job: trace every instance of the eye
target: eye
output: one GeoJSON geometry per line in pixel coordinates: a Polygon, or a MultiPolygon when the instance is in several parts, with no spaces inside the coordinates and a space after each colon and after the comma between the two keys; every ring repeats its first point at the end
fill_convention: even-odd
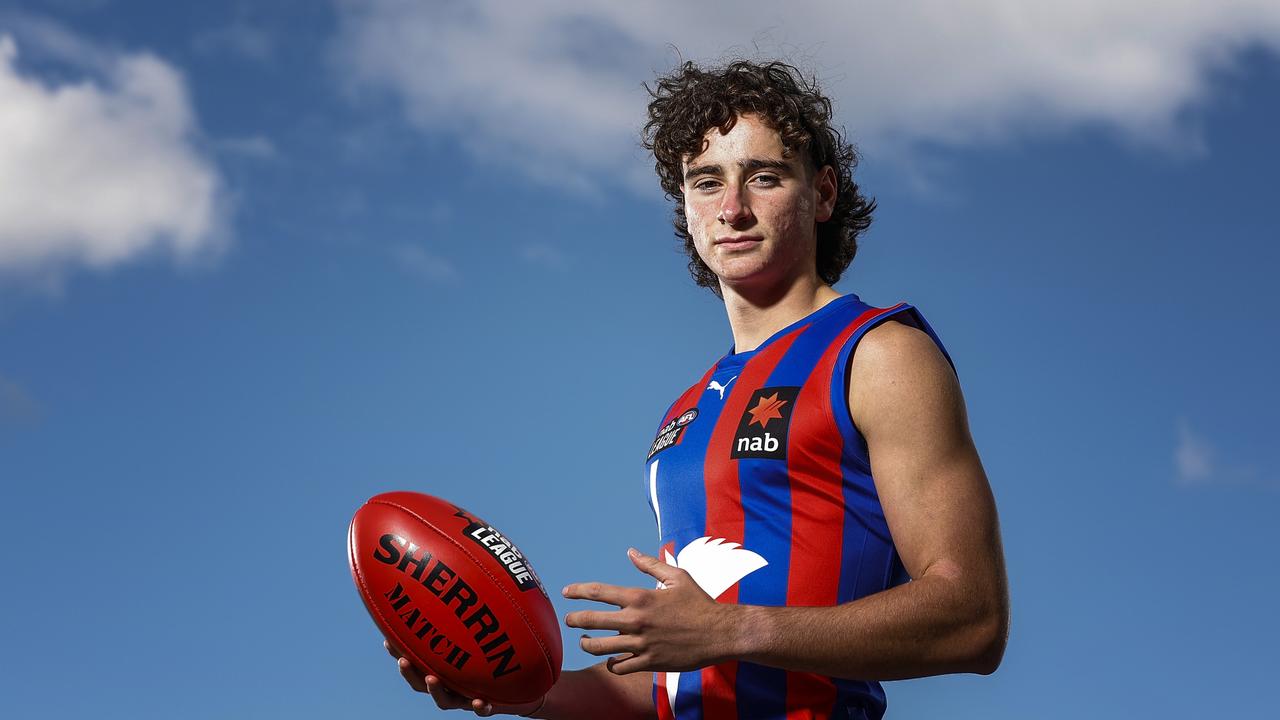
{"type": "Polygon", "coordinates": [[[780,178],[775,175],[767,174],[762,174],[753,177],[752,181],[759,185],[770,187],[776,186],[780,184],[780,178]]]}
{"type": "Polygon", "coordinates": [[[717,181],[710,179],[705,179],[695,183],[694,188],[704,192],[714,190],[718,185],[717,181]]]}

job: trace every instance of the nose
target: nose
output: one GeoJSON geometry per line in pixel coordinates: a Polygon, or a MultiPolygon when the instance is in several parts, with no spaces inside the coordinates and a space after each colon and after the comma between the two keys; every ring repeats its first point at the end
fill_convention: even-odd
{"type": "Polygon", "coordinates": [[[721,199],[721,207],[717,218],[720,222],[730,225],[736,225],[751,217],[751,210],[741,189],[735,185],[727,185],[721,199]]]}

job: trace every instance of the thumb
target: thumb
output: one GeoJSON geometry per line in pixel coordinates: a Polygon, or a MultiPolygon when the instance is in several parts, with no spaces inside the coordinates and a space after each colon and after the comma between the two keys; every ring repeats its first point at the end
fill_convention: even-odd
{"type": "Polygon", "coordinates": [[[628,548],[628,557],[639,570],[653,577],[665,585],[669,585],[679,575],[679,570],[656,557],[645,554],[634,548],[628,548]]]}

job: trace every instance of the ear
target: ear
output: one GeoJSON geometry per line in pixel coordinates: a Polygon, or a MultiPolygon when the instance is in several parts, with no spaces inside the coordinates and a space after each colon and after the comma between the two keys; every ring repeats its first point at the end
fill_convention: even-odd
{"type": "Polygon", "coordinates": [[[827,222],[833,214],[836,201],[838,186],[835,169],[828,165],[818,170],[814,176],[814,190],[816,195],[815,222],[827,222]]]}

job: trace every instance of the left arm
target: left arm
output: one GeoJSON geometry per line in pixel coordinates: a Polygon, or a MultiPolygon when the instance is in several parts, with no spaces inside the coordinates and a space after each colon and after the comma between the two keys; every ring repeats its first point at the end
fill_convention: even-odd
{"type": "Polygon", "coordinates": [[[684,671],[734,658],[786,669],[868,680],[886,680],[958,672],[993,673],[1003,656],[1008,626],[1007,584],[993,496],[969,432],[962,395],[955,374],[932,340],[922,331],[888,321],[868,332],[851,360],[849,398],[855,422],[866,439],[878,493],[894,543],[913,582],[834,607],[768,607],[717,603],[699,589],[686,572],[634,551],[630,554],[637,567],[666,584],[666,590],[646,590],[589,583],[566,587],[566,597],[610,602],[621,609],[610,612],[585,611],[570,613],[565,622],[572,627],[618,630],[617,636],[582,639],[582,649],[596,655],[618,655],[608,665],[614,673],[661,670],[684,671]]]}

